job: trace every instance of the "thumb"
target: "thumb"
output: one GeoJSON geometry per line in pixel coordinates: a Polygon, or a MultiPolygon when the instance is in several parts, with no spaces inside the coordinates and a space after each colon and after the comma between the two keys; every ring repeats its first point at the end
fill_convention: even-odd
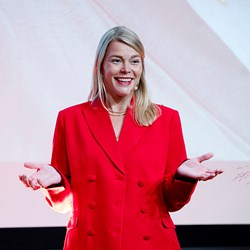
{"type": "Polygon", "coordinates": [[[215,155],[211,152],[204,154],[196,158],[199,163],[200,161],[200,163],[207,160],[211,159],[211,158],[215,155]]]}
{"type": "Polygon", "coordinates": [[[31,169],[35,169],[39,170],[45,166],[43,165],[47,165],[43,163],[37,163],[29,162],[25,162],[24,165],[24,167],[31,169]]]}

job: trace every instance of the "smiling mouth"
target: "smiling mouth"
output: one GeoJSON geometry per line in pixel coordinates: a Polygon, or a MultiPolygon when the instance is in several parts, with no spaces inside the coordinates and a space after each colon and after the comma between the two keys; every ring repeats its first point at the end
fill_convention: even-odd
{"type": "Polygon", "coordinates": [[[116,81],[121,85],[127,86],[131,84],[133,79],[134,78],[115,78],[116,81]]]}

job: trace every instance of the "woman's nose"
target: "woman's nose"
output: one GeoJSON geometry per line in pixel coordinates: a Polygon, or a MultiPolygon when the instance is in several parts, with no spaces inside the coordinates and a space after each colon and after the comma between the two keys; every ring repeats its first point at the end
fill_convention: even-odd
{"type": "Polygon", "coordinates": [[[131,70],[128,64],[124,63],[122,66],[121,71],[121,73],[126,74],[131,72],[131,70]]]}

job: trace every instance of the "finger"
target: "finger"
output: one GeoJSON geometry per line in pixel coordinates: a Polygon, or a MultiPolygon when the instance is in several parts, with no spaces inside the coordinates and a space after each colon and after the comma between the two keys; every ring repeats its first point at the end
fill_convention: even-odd
{"type": "Polygon", "coordinates": [[[218,174],[224,173],[224,170],[221,169],[217,169],[216,172],[218,174]]]}
{"type": "Polygon", "coordinates": [[[212,169],[205,171],[208,173],[213,173],[217,175],[222,173],[225,172],[221,169],[210,170],[212,169]]]}
{"type": "Polygon", "coordinates": [[[27,180],[27,176],[23,175],[20,175],[19,178],[22,183],[27,187],[29,187],[27,180]]]}
{"type": "Polygon", "coordinates": [[[24,167],[31,169],[35,169],[39,170],[39,169],[43,168],[44,164],[45,165],[47,164],[39,163],[25,162],[24,165],[24,167]]]}
{"type": "Polygon", "coordinates": [[[20,180],[26,187],[31,188],[34,190],[36,190],[40,188],[40,186],[37,180],[33,178],[29,178],[25,175],[20,175],[19,178],[20,180]]]}
{"type": "Polygon", "coordinates": [[[207,153],[200,156],[196,158],[199,163],[200,161],[200,163],[207,160],[211,159],[214,155],[211,151],[210,153],[207,153]]]}
{"type": "Polygon", "coordinates": [[[202,175],[204,176],[199,179],[200,180],[205,181],[214,179],[215,177],[224,172],[222,170],[218,171],[216,170],[215,172],[211,172],[207,171],[206,174],[202,175]]]}
{"type": "Polygon", "coordinates": [[[34,190],[36,190],[40,188],[40,186],[37,180],[35,179],[30,179],[29,182],[30,187],[34,190]]]}
{"type": "Polygon", "coordinates": [[[198,179],[204,181],[205,181],[213,179],[213,178],[217,175],[213,173],[209,174],[207,174],[209,173],[205,174],[200,178],[198,179]]]}

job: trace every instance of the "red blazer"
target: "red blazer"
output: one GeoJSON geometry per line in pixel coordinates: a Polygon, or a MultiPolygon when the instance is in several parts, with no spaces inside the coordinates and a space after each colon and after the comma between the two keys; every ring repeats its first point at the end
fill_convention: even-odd
{"type": "Polygon", "coordinates": [[[160,105],[163,114],[150,126],[140,126],[135,123],[130,111],[126,114],[119,141],[117,141],[108,112],[99,103],[91,106],[89,102],[71,107],[59,112],[55,130],[53,151],[51,164],[60,172],[63,178],[63,186],[47,188],[44,192],[50,205],[58,211],[72,211],[65,240],[64,249],[69,250],[162,250],[179,249],[179,244],[175,232],[175,227],[168,212],[178,210],[188,202],[197,182],[190,182],[173,179],[178,166],[186,159],[186,152],[178,112],[169,108],[160,105]]]}

